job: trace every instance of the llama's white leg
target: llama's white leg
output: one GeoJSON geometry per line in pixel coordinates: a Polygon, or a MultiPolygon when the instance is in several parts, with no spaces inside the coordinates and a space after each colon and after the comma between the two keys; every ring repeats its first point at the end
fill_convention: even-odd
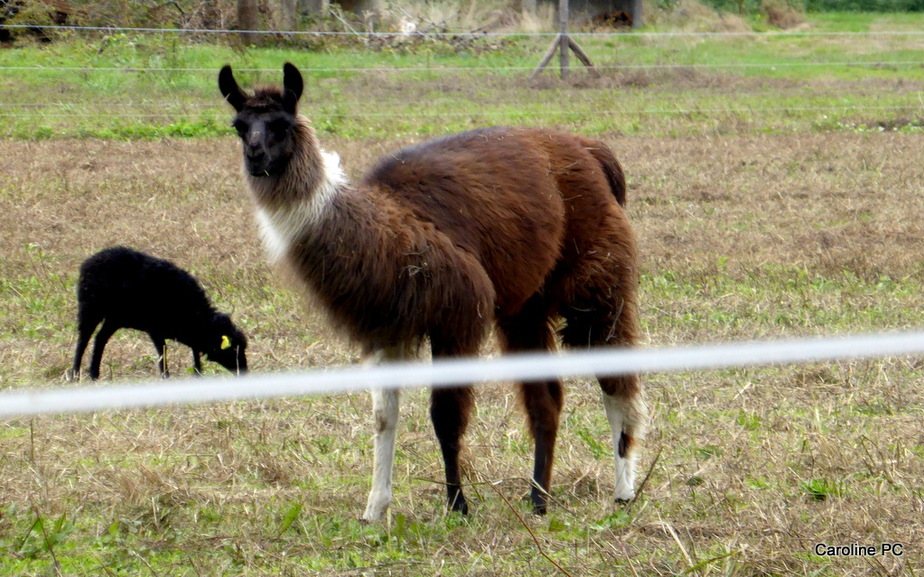
{"type": "MultiPolygon", "coordinates": [[[[399,416],[400,394],[398,389],[374,389],[372,393],[374,425],[375,425],[372,487],[362,519],[367,522],[381,521],[391,501],[393,469],[396,445],[396,430],[399,416]]],[[[367,364],[375,364],[385,361],[395,361],[410,358],[408,350],[401,348],[390,348],[365,355],[367,364]]]]}
{"type": "Polygon", "coordinates": [[[640,395],[634,396],[628,398],[603,394],[603,403],[611,429],[615,463],[615,500],[620,501],[629,501],[635,497],[636,455],[632,445],[644,436],[647,417],[647,411],[643,400],[640,395]]]}
{"type": "Polygon", "coordinates": [[[377,389],[372,391],[374,420],[375,424],[374,445],[374,454],[372,487],[362,519],[368,522],[381,520],[391,501],[392,495],[392,477],[396,439],[396,430],[399,414],[399,391],[395,389],[377,389]]]}

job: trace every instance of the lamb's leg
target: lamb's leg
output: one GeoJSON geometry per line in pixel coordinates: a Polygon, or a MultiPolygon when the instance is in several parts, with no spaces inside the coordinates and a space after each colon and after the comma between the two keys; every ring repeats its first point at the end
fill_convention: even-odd
{"type": "Polygon", "coordinates": [[[169,373],[168,364],[166,354],[166,344],[164,338],[154,334],[148,333],[154,345],[158,355],[158,367],[162,378],[169,378],[169,373]]]}
{"type": "Polygon", "coordinates": [[[79,378],[82,359],[93,332],[101,319],[94,318],[90,319],[82,310],[78,317],[78,339],[75,350],[72,367],[71,376],[75,380],[79,378]]]}
{"type": "Polygon", "coordinates": [[[97,380],[99,376],[101,361],[104,349],[108,341],[114,333],[120,327],[114,323],[107,319],[103,323],[94,340],[94,346],[89,373],[91,380],[97,380]]]}
{"type": "Polygon", "coordinates": [[[195,371],[194,372],[195,376],[199,376],[202,374],[203,370],[201,362],[201,353],[196,349],[192,349],[193,360],[194,366],[195,371]]]}
{"type": "MultiPolygon", "coordinates": [[[[368,497],[367,504],[362,520],[368,522],[374,522],[382,519],[391,502],[393,469],[396,444],[396,430],[399,414],[400,394],[398,389],[374,389],[372,393],[373,411],[375,427],[372,488],[368,497]]],[[[371,363],[404,360],[410,357],[408,349],[395,347],[364,353],[364,362],[371,363]]]]}

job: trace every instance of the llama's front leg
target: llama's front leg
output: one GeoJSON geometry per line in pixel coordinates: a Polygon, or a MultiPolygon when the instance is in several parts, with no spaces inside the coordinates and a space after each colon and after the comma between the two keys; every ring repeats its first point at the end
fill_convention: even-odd
{"type": "Polygon", "coordinates": [[[396,446],[396,430],[399,414],[399,408],[400,398],[398,389],[377,389],[372,391],[374,422],[375,429],[374,440],[374,454],[372,487],[362,519],[367,522],[380,521],[391,502],[393,469],[396,446]]]}
{"type": "Polygon", "coordinates": [[[618,503],[631,501],[635,496],[636,460],[635,445],[644,435],[647,422],[647,409],[640,390],[634,382],[634,377],[623,377],[614,379],[600,379],[604,389],[603,403],[611,429],[615,464],[615,499],[618,503]],[[606,381],[618,381],[622,379],[633,381],[633,385],[628,386],[624,384],[608,387],[606,381]],[[608,394],[607,389],[613,390],[608,394]]]}

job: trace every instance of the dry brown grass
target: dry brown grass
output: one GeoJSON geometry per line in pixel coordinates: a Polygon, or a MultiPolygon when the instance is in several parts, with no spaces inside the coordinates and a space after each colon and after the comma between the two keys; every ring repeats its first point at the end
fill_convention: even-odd
{"type": "MultiPolygon", "coordinates": [[[[356,521],[368,487],[371,423],[365,394],[14,420],[0,423],[0,554],[22,574],[55,574],[52,557],[76,564],[63,574],[209,575],[519,575],[554,571],[495,488],[524,512],[531,446],[509,387],[482,388],[477,419],[469,435],[468,470],[476,503],[468,521],[442,513],[441,465],[426,414],[426,393],[407,393],[400,438],[393,518],[385,527],[360,527],[356,521]],[[56,544],[43,550],[29,524],[37,516],[53,521],[63,515],[74,527],[56,544]],[[295,503],[302,509],[288,527],[284,522],[295,503]]],[[[830,364],[646,376],[654,423],[640,468],[652,476],[628,516],[613,515],[606,423],[593,386],[582,382],[569,386],[549,518],[524,518],[549,554],[574,575],[811,575],[912,575],[924,556],[924,529],[921,525],[924,444],[920,363],[905,358],[830,364]],[[809,554],[815,542],[873,544],[902,541],[905,556],[822,560],[809,554]]],[[[826,134],[728,137],[707,139],[606,138],[624,162],[630,183],[629,207],[643,254],[642,304],[647,346],[921,326],[922,168],[917,134],[826,134]]],[[[80,260],[103,246],[122,242],[173,260],[197,275],[221,307],[233,311],[252,339],[251,368],[257,372],[346,364],[355,357],[310,310],[305,312],[265,265],[239,177],[237,144],[230,138],[213,141],[109,142],[98,141],[0,142],[5,174],[0,185],[0,288],[0,387],[62,385],[74,341],[73,285],[80,260]]],[[[112,379],[152,378],[156,373],[148,340],[126,330],[111,343],[103,365],[112,379]]],[[[325,148],[339,151],[354,178],[380,154],[402,143],[326,140],[325,148]]],[[[174,373],[188,366],[187,350],[174,346],[174,373]]]]}
{"type": "Polygon", "coordinates": [[[768,24],[783,29],[790,29],[807,25],[804,9],[801,5],[797,7],[787,0],[761,0],[760,5],[760,11],[766,16],[768,24]]]}
{"type": "Polygon", "coordinates": [[[689,32],[728,32],[737,33],[750,31],[750,26],[741,16],[728,12],[719,12],[710,7],[695,0],[680,0],[666,8],[662,8],[658,6],[649,6],[646,15],[646,21],[650,24],[669,27],[689,32]]]}

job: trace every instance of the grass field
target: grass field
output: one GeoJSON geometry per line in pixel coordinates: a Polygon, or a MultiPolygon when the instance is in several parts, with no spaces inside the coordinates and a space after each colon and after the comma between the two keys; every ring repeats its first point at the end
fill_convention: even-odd
{"type": "MultiPolygon", "coordinates": [[[[924,389],[924,366],[915,358],[888,359],[643,376],[654,422],[639,467],[649,478],[639,498],[629,509],[614,508],[608,430],[593,382],[569,382],[548,516],[533,517],[526,502],[532,447],[510,386],[480,388],[477,416],[467,438],[466,473],[475,505],[467,518],[444,513],[439,452],[428,421],[425,391],[405,395],[395,478],[396,499],[386,524],[366,526],[358,522],[369,485],[372,422],[366,394],[8,420],[0,423],[0,575],[364,575],[917,575],[924,560],[924,389]],[[838,546],[902,543],[903,555],[833,557],[816,554],[817,543],[838,546]]],[[[645,346],[910,329],[924,327],[924,232],[921,67],[717,67],[782,59],[813,61],[829,41],[881,60],[921,58],[920,39],[861,37],[771,46],[745,39],[685,40],[670,58],[711,64],[708,68],[613,70],[594,80],[576,73],[571,81],[524,79],[530,70],[478,73],[461,85],[431,70],[412,76],[321,73],[310,77],[305,113],[315,117],[325,148],[339,152],[353,180],[380,155],[426,136],[488,123],[545,124],[596,134],[613,147],[629,175],[629,209],[642,253],[641,306],[645,346]],[[640,107],[674,112],[636,115],[640,107]]],[[[350,364],[357,356],[314,311],[307,310],[265,264],[240,176],[238,147],[210,72],[183,72],[178,82],[145,80],[140,75],[55,72],[37,81],[29,71],[3,71],[1,99],[49,106],[57,113],[0,116],[0,388],[62,386],[75,340],[74,286],[80,261],[103,246],[122,242],[175,261],[195,274],[249,335],[251,370],[267,372],[350,364]],[[121,108],[135,115],[151,110],[187,111],[188,139],[169,128],[181,122],[161,115],[139,119],[108,114],[121,108]]],[[[124,330],[107,347],[103,378],[122,381],[155,377],[153,349],[145,337],[124,330]]],[[[274,68],[297,52],[272,49],[233,53],[230,49],[175,46],[184,66],[274,68]]],[[[67,43],[0,50],[0,64],[52,62],[60,68],[108,52],[67,43]]],[[[332,50],[330,67],[424,65],[427,54],[386,55],[332,50]]],[[[531,49],[515,46],[491,51],[499,67],[537,61],[531,49]]],[[[430,64],[481,66],[481,57],[431,55],[430,64]]],[[[865,17],[866,28],[910,25],[906,17],[865,17]]],[[[186,348],[172,347],[171,372],[181,375],[190,362],[186,348]]],[[[650,56],[644,39],[623,39],[639,63],[650,56]]],[[[836,26],[833,16],[815,26],[836,26]]]]}

